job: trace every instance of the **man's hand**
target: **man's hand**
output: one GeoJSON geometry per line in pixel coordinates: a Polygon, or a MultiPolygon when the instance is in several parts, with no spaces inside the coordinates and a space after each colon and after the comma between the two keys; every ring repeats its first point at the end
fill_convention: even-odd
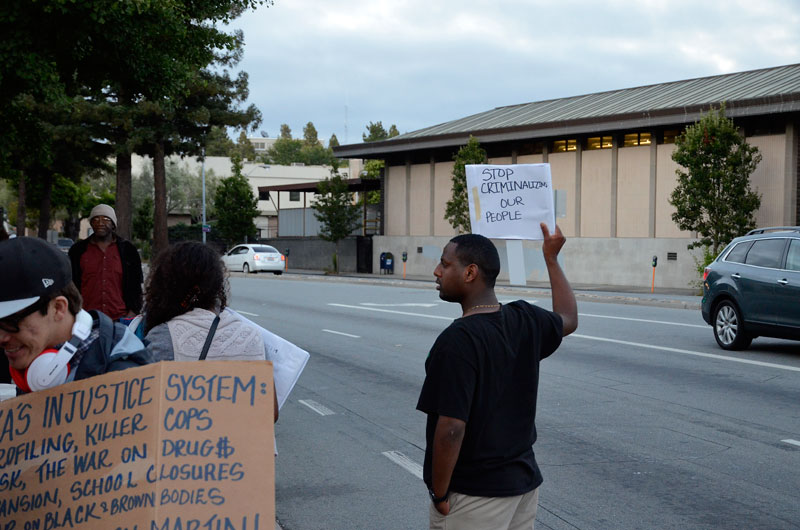
{"type": "Polygon", "coordinates": [[[434,504],[434,508],[441,514],[445,516],[449,515],[450,508],[449,499],[437,504],[434,504]]]}
{"type": "Polygon", "coordinates": [[[546,223],[542,222],[540,226],[544,237],[542,250],[546,260],[549,258],[554,259],[556,258],[566,241],[566,240],[557,224],[555,233],[551,235],[546,223]]]}

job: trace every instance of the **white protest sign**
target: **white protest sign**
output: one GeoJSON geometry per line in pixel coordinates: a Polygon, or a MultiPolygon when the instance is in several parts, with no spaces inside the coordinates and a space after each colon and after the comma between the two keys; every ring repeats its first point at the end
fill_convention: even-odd
{"type": "Polygon", "coordinates": [[[552,233],[555,229],[555,211],[550,168],[550,164],[517,164],[515,165],[465,165],[469,201],[468,199],[472,233],[480,234],[489,238],[543,240],[540,222],[545,222],[552,233]]]}

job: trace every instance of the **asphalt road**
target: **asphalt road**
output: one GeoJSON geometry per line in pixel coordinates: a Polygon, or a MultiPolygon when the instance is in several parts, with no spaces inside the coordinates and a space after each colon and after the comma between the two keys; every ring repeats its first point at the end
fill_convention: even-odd
{"type": "MultiPolygon", "coordinates": [[[[537,529],[759,528],[764,529],[800,528],[800,411],[800,343],[758,338],[746,353],[720,351],[698,311],[634,305],[579,302],[580,327],[542,367],[537,416],[538,440],[534,448],[545,478],[541,491],[537,529]]],[[[421,480],[425,416],[414,409],[424,375],[424,359],[437,334],[461,313],[457,306],[440,301],[434,288],[421,289],[267,276],[231,277],[231,307],[310,352],[312,358],[282,412],[276,430],[278,449],[276,480],[277,517],[284,530],[341,529],[419,529],[427,527],[427,491],[421,480]]],[[[522,297],[549,309],[548,297],[522,297]]]]}

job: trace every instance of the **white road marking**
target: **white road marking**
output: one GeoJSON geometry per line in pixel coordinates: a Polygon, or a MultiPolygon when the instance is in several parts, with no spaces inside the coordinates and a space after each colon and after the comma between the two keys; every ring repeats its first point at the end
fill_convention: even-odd
{"type": "Polygon", "coordinates": [[[322,416],[333,415],[336,413],[320,404],[312,400],[299,400],[299,402],[322,416]]]}
{"type": "Polygon", "coordinates": [[[330,333],[349,337],[354,338],[361,338],[360,336],[346,333],[327,329],[322,329],[322,331],[330,333]]]}
{"type": "Polygon", "coordinates": [[[572,334],[568,337],[572,337],[619,344],[648,349],[652,349],[702,357],[739,363],[779,369],[800,372],[800,367],[791,366],[752,360],[694,351],[647,344],[613,339],[576,334],[572,334]]]}
{"type": "Polygon", "coordinates": [[[711,327],[707,325],[701,325],[681,323],[664,321],[652,320],[635,318],[611,316],[592,314],[579,313],[579,316],[620,320],[661,324],[700,328],[705,329],[711,327]]]}
{"type": "Polygon", "coordinates": [[[260,315],[253,313],[248,312],[241,310],[234,310],[237,312],[245,315],[258,317],[260,315]]]}
{"type": "Polygon", "coordinates": [[[369,307],[358,306],[334,303],[329,303],[328,305],[332,306],[364,310],[377,312],[381,312],[404,315],[422,317],[452,321],[455,317],[446,317],[434,315],[430,315],[415,313],[369,307]]]}
{"type": "Polygon", "coordinates": [[[781,440],[782,442],[793,445],[798,446],[800,446],[800,441],[795,440],[791,439],[784,439],[786,440],[781,440]]]}
{"type": "Polygon", "coordinates": [[[432,303],[405,303],[387,304],[371,303],[366,302],[359,305],[368,306],[391,307],[425,307],[427,308],[434,307],[438,304],[432,303]]]}
{"type": "MultiPolygon", "coordinates": [[[[694,351],[620,340],[577,334],[572,333],[569,337],[581,338],[591,340],[614,343],[637,347],[690,355],[720,360],[753,365],[790,371],[800,372],[800,367],[791,366],[752,360],[694,351]]],[[[433,319],[448,320],[452,321],[456,317],[447,317],[382,309],[332,303],[327,305],[341,307],[414,316],[433,319]]]]}
{"type": "Polygon", "coordinates": [[[409,457],[398,451],[388,451],[381,453],[385,456],[398,465],[402,467],[420,479],[423,479],[423,469],[421,465],[413,461],[409,457]]]}

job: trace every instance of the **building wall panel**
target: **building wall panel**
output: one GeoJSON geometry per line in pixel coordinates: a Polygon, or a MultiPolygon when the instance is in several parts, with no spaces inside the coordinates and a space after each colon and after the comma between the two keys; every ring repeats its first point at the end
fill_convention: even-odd
{"type": "Polygon", "coordinates": [[[551,166],[551,172],[553,188],[559,190],[564,190],[568,196],[566,200],[567,206],[566,217],[558,219],[558,224],[566,237],[574,237],[576,233],[577,208],[576,195],[576,173],[577,155],[573,152],[549,154],[548,161],[551,166]]]}
{"type": "Polygon", "coordinates": [[[406,218],[406,166],[390,166],[387,171],[385,184],[387,197],[385,205],[386,215],[386,222],[385,233],[389,236],[405,236],[406,218]]]}
{"type": "Polygon", "coordinates": [[[517,157],[517,163],[522,164],[532,164],[543,163],[543,155],[539,154],[534,154],[532,155],[522,155],[517,157]]]}
{"type": "Polygon", "coordinates": [[[444,216],[447,202],[452,197],[452,171],[454,166],[454,162],[443,162],[435,164],[434,201],[434,235],[439,236],[454,236],[456,232],[444,216]]]}
{"type": "Polygon", "coordinates": [[[675,148],[675,144],[662,144],[657,146],[656,191],[656,206],[655,233],[657,238],[681,238],[692,237],[694,233],[680,230],[671,217],[676,210],[669,202],[670,196],[677,183],[676,171],[680,166],[670,158],[675,148]]]}
{"type": "Polygon", "coordinates": [[[611,201],[612,159],[613,151],[609,149],[585,151],[582,154],[581,185],[581,237],[610,237],[611,225],[611,201]]]}
{"type": "Polygon", "coordinates": [[[617,181],[617,237],[649,237],[650,201],[650,146],[625,147],[618,150],[617,181]]]}
{"type": "Polygon", "coordinates": [[[786,171],[785,165],[786,157],[786,141],[784,133],[779,135],[758,136],[747,138],[749,144],[758,148],[762,156],[762,160],[750,178],[751,188],[761,194],[761,206],[756,214],[757,225],[762,227],[769,226],[782,226],[784,222],[784,202],[786,171]]]}
{"type": "Polygon", "coordinates": [[[430,204],[430,163],[424,164],[416,164],[411,166],[410,183],[410,235],[419,236],[426,236],[430,235],[430,219],[431,215],[430,204]]]}

